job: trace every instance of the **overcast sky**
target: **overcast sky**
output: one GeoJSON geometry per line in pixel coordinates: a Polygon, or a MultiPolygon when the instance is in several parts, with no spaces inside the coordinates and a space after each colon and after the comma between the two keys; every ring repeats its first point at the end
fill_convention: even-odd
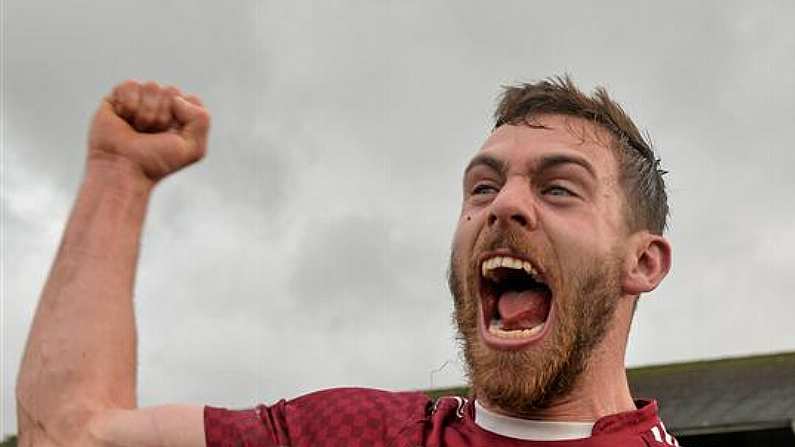
{"type": "Polygon", "coordinates": [[[40,292],[81,178],[89,120],[100,98],[123,79],[159,80],[202,96],[213,115],[209,154],[205,160],[157,186],[146,225],[136,293],[140,340],[140,404],[191,402],[241,407],[332,386],[357,385],[397,389],[429,388],[433,369],[433,387],[465,383],[450,316],[452,308],[444,274],[459,206],[462,168],[490,131],[490,117],[501,85],[568,72],[586,90],[603,83],[652,136],[667,170],[672,214],[669,236],[674,248],[673,270],[662,286],[642,300],[630,340],[628,364],[636,365],[795,350],[795,192],[793,132],[795,125],[795,3],[790,1],[606,2],[315,1],[8,1],[3,4],[3,145],[2,434],[16,431],[13,390],[23,345],[40,292]]]}

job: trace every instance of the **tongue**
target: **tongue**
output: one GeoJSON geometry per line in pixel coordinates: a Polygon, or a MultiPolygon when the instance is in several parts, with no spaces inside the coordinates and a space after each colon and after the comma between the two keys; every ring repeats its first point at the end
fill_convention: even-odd
{"type": "Polygon", "coordinates": [[[508,291],[501,294],[498,301],[498,309],[502,322],[503,329],[508,330],[530,329],[545,321],[549,312],[549,300],[547,294],[542,291],[534,290],[525,290],[523,291],[508,291]]]}

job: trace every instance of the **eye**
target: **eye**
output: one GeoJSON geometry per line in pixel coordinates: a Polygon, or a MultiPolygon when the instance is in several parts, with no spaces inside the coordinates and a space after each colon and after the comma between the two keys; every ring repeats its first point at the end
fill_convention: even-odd
{"type": "Polygon", "coordinates": [[[552,185],[544,190],[542,194],[554,196],[561,197],[575,196],[575,194],[568,189],[562,186],[558,185],[552,185]]]}
{"type": "Polygon", "coordinates": [[[480,195],[493,193],[497,193],[498,189],[494,186],[489,184],[481,183],[474,186],[472,193],[474,195],[480,195]]]}

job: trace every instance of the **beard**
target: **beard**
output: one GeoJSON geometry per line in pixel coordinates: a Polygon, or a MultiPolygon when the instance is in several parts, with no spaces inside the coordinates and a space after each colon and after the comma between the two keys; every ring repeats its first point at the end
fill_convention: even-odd
{"type": "Polygon", "coordinates": [[[497,350],[489,347],[481,340],[478,328],[480,302],[476,295],[478,266],[469,266],[469,280],[466,285],[458,275],[456,267],[467,268],[466,260],[458,259],[454,249],[451,255],[448,281],[455,302],[454,317],[467,366],[467,374],[475,396],[510,414],[527,418],[568,395],[587,366],[592,352],[603,338],[614,315],[620,293],[618,282],[618,261],[615,257],[593,261],[588,266],[567,274],[561,286],[555,291],[552,303],[556,320],[551,330],[538,346],[522,350],[497,350]]]}

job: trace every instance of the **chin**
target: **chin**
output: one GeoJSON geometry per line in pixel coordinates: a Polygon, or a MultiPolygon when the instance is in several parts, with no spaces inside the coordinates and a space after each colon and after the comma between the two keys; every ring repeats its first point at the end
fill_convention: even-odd
{"type": "Polygon", "coordinates": [[[451,263],[449,283],[455,304],[455,320],[466,361],[470,384],[476,397],[484,400],[502,412],[521,417],[543,410],[569,395],[586,368],[594,348],[603,338],[615,313],[618,275],[608,266],[569,276],[569,286],[550,286],[542,270],[534,265],[497,269],[484,268],[482,258],[474,269],[470,269],[466,282],[462,282],[451,263]],[[524,293],[522,304],[501,304],[501,299],[519,300],[517,293],[524,293]]]}

